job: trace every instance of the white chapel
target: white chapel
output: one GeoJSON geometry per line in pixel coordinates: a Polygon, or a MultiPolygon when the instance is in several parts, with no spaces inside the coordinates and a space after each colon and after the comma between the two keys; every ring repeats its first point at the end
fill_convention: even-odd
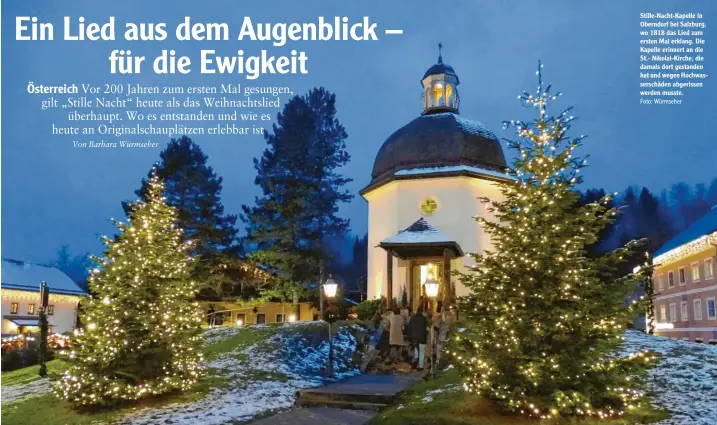
{"type": "Polygon", "coordinates": [[[490,238],[473,218],[477,215],[490,216],[487,207],[476,198],[483,197],[494,199],[502,196],[495,182],[507,179],[505,157],[496,135],[481,122],[459,115],[459,77],[452,67],[443,62],[439,46],[438,62],[427,70],[421,80],[422,92],[422,114],[396,131],[383,143],[376,156],[370,182],[360,193],[369,204],[368,233],[368,266],[367,287],[369,300],[385,296],[390,303],[405,291],[414,310],[425,300],[424,283],[431,277],[439,282],[438,300],[453,304],[455,296],[467,295],[468,291],[451,274],[451,270],[464,270],[473,260],[467,253],[478,252],[490,246],[490,238]]]}

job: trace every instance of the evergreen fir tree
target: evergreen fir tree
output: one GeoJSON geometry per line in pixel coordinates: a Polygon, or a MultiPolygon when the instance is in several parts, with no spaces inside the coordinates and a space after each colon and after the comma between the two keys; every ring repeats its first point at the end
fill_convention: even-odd
{"type": "Polygon", "coordinates": [[[92,264],[89,258],[89,253],[85,253],[77,255],[71,254],[70,246],[65,244],[60,246],[56,252],[56,259],[51,264],[65,273],[79,286],[86,290],[87,288],[87,272],[92,264]]]}
{"type": "Polygon", "coordinates": [[[360,238],[357,236],[355,236],[352,248],[352,262],[358,266],[356,267],[363,267],[362,271],[363,271],[362,275],[366,275],[366,270],[368,258],[368,235],[367,233],[360,238]]]}
{"type": "Polygon", "coordinates": [[[644,186],[638,198],[638,204],[639,218],[636,220],[639,225],[639,236],[649,239],[649,244],[648,248],[649,252],[654,252],[672,237],[672,231],[669,221],[662,215],[658,199],[644,186]]]}
{"type": "Polygon", "coordinates": [[[367,296],[367,287],[366,289],[367,277],[368,251],[368,234],[366,234],[360,238],[357,236],[355,237],[352,249],[352,259],[351,266],[353,270],[353,274],[359,294],[359,299],[362,300],[367,296]]]}
{"type": "Polygon", "coordinates": [[[673,225],[677,234],[689,226],[690,209],[689,205],[692,197],[689,185],[683,182],[672,185],[669,193],[670,199],[671,213],[673,217],[673,225]]]}
{"type": "Polygon", "coordinates": [[[635,190],[633,186],[629,186],[625,191],[623,198],[620,205],[625,209],[618,219],[619,227],[622,227],[622,238],[620,241],[619,245],[622,245],[628,241],[636,238],[639,232],[638,228],[639,224],[639,211],[637,203],[637,198],[635,194],[635,190]]]}
{"type": "Polygon", "coordinates": [[[712,207],[714,207],[717,203],[717,178],[711,182],[711,183],[705,195],[705,198],[708,204],[712,207]]]}
{"type": "MultiPolygon", "coordinates": [[[[353,180],[338,173],[337,169],[347,164],[351,158],[346,149],[345,139],[348,137],[345,130],[336,117],[335,95],[323,88],[313,89],[303,98],[315,115],[315,135],[310,145],[308,161],[309,173],[314,184],[314,190],[310,193],[305,211],[308,225],[304,227],[308,239],[321,242],[325,238],[344,235],[349,230],[349,220],[337,215],[339,204],[348,202],[354,197],[345,188],[346,184],[353,180]]],[[[318,250],[324,250],[323,244],[319,243],[318,250]]],[[[319,255],[326,255],[320,251],[319,255]]]]}
{"type": "Polygon", "coordinates": [[[326,253],[323,246],[323,238],[344,233],[348,227],[348,221],[337,216],[338,204],[352,197],[341,187],[350,180],[337,173],[336,169],[348,162],[349,156],[345,149],[346,132],[336,117],[335,96],[324,89],[312,89],[306,96],[295,96],[285,106],[271,132],[265,131],[265,139],[268,145],[261,158],[253,162],[258,175],[254,181],[262,190],[262,197],[255,198],[255,206],[243,206],[242,220],[247,224],[247,241],[258,249],[253,255],[256,260],[278,272],[276,286],[280,296],[297,301],[307,283],[316,281],[326,253]]]}
{"type": "Polygon", "coordinates": [[[602,200],[606,195],[605,189],[599,188],[601,189],[588,189],[582,197],[581,203],[587,204],[602,200]]]}
{"type": "MultiPolygon", "coordinates": [[[[599,255],[607,250],[611,250],[613,246],[616,246],[615,240],[620,238],[619,234],[620,229],[615,226],[607,226],[598,233],[597,242],[587,248],[588,254],[592,256],[599,255]]],[[[587,205],[595,202],[599,202],[604,199],[607,199],[605,189],[589,189],[581,198],[580,205],[587,205]]],[[[613,208],[615,205],[613,198],[609,198],[608,203],[602,204],[609,208],[613,208]]]]}
{"type": "Polygon", "coordinates": [[[635,287],[638,275],[608,280],[624,259],[636,246],[635,242],[600,256],[589,256],[586,249],[597,242],[601,230],[613,221],[618,211],[607,206],[612,197],[608,195],[596,202],[580,205],[580,195],[575,188],[582,180],[578,171],[587,165],[585,159],[574,156],[584,137],[572,138],[566,136],[573,120],[568,109],[556,117],[548,116],[547,103],[559,96],[551,94],[549,85],[544,87],[539,69],[537,94],[521,96],[524,106],[537,107],[538,117],[533,122],[507,121],[505,127],[515,127],[520,140],[508,143],[519,153],[511,171],[516,179],[501,184],[502,199],[485,200],[496,218],[480,217],[476,218],[491,236],[494,249],[475,255],[475,268],[460,277],[473,294],[462,300],[461,313],[467,331],[459,335],[455,351],[466,389],[483,394],[507,410],[541,418],[576,415],[606,417],[619,415],[641,402],[643,395],[638,388],[640,376],[651,356],[643,352],[623,359],[615,354],[621,345],[626,324],[632,320],[634,309],[621,306],[625,297],[635,287]]]}
{"type": "MultiPolygon", "coordinates": [[[[148,179],[154,171],[165,183],[166,203],[177,210],[178,222],[184,230],[184,239],[193,241],[194,245],[192,254],[198,258],[191,277],[202,286],[201,295],[205,298],[213,298],[222,293],[224,286],[233,284],[232,275],[240,274],[238,270],[241,266],[238,255],[240,248],[237,241],[236,215],[225,215],[221,200],[222,180],[207,163],[208,157],[204,154],[199,146],[186,136],[171,140],[166,148],[160,155],[160,162],[149,172],[148,179]]],[[[149,181],[143,178],[141,188],[135,192],[141,200],[147,200],[149,181]]],[[[130,213],[131,205],[124,203],[125,213],[130,213]]]]}
{"type": "Polygon", "coordinates": [[[687,218],[688,226],[692,224],[701,218],[710,211],[712,205],[707,201],[708,189],[704,183],[698,183],[695,187],[691,201],[688,207],[689,214],[687,218]]]}
{"type": "Polygon", "coordinates": [[[115,238],[103,238],[106,248],[103,257],[92,257],[98,266],[90,274],[89,283],[92,296],[82,301],[81,320],[86,329],[76,332],[71,352],[66,355],[71,365],[56,387],[58,394],[75,405],[108,405],[176,390],[187,390],[196,383],[200,372],[200,327],[202,320],[198,305],[193,301],[199,288],[190,278],[194,260],[190,257],[191,243],[183,242],[182,229],[177,224],[178,218],[175,209],[168,205],[163,195],[164,185],[154,172],[147,182],[146,201],[139,201],[132,206],[128,223],[116,222],[119,232],[115,238]]]}

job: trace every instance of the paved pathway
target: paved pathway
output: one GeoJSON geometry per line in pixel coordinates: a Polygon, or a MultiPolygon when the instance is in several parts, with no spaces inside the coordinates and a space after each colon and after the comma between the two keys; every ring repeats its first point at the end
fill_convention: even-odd
{"type": "Polygon", "coordinates": [[[308,407],[297,407],[270,417],[253,422],[252,425],[361,425],[368,423],[376,414],[375,410],[379,410],[393,401],[399,392],[419,381],[420,377],[414,376],[392,375],[360,375],[345,380],[329,384],[323,387],[301,390],[297,404],[308,407]],[[353,407],[354,409],[344,408],[353,407]]]}
{"type": "Polygon", "coordinates": [[[369,375],[359,375],[345,380],[332,383],[325,386],[300,391],[316,394],[335,394],[363,396],[394,396],[407,387],[421,380],[419,376],[384,374],[386,375],[369,375]]]}
{"type": "Polygon", "coordinates": [[[252,422],[251,425],[363,425],[369,422],[376,414],[376,412],[357,410],[337,409],[321,407],[314,407],[310,408],[294,408],[271,417],[252,422]]]}

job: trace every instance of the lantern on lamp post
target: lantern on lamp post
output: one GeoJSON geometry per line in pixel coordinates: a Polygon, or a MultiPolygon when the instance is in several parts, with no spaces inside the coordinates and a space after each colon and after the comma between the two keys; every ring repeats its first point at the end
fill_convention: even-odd
{"type": "Polygon", "coordinates": [[[430,302],[430,310],[433,311],[435,310],[435,301],[438,295],[439,291],[439,284],[433,275],[429,274],[426,281],[425,280],[424,287],[425,295],[429,298],[430,302]]]}
{"type": "Polygon", "coordinates": [[[438,296],[439,284],[433,276],[434,275],[429,275],[429,276],[424,285],[426,294],[429,298],[434,299],[438,296]]]}
{"type": "Polygon", "coordinates": [[[329,304],[326,313],[325,319],[328,325],[329,341],[329,350],[328,369],[327,374],[332,377],[334,375],[333,368],[333,347],[331,327],[337,318],[337,313],[335,307],[332,303],[333,298],[337,295],[338,285],[332,278],[330,274],[326,282],[322,286],[323,294],[326,298],[329,304]]]}
{"type": "MultiPolygon", "coordinates": [[[[429,274],[424,286],[426,296],[431,300],[431,309],[434,315],[438,314],[435,308],[435,300],[438,295],[439,289],[439,284],[433,275],[429,274]]],[[[436,361],[436,343],[434,321],[432,320],[430,324],[430,348],[431,370],[431,375],[435,377],[436,361]]]]}
{"type": "Polygon", "coordinates": [[[330,274],[329,277],[326,282],[322,285],[323,287],[324,295],[330,300],[335,297],[337,293],[338,285],[332,278],[330,274]]]}

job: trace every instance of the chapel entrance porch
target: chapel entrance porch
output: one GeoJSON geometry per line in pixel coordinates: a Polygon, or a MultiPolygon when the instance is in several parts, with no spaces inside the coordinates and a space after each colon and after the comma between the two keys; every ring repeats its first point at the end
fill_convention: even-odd
{"type": "Polygon", "coordinates": [[[431,300],[426,296],[425,284],[430,278],[434,278],[439,284],[439,290],[435,300],[442,304],[453,304],[455,300],[455,286],[451,278],[451,259],[463,257],[463,252],[460,246],[456,241],[440,232],[428,223],[423,217],[396,235],[384,240],[378,245],[387,252],[386,280],[387,284],[387,308],[394,308],[394,296],[401,302],[402,291],[406,292],[409,306],[415,311],[421,305],[425,311],[429,309],[431,300]],[[394,273],[394,258],[398,259],[398,266],[404,273],[394,273]],[[395,277],[399,278],[399,282],[393,282],[395,277]]]}

